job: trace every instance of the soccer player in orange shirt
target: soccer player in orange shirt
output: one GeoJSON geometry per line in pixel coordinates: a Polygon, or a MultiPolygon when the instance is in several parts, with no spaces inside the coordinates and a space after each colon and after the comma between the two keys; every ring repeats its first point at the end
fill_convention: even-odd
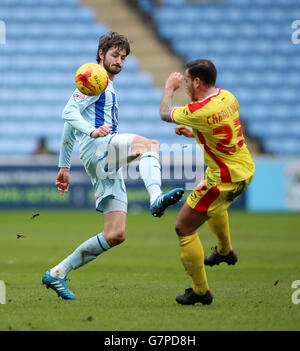
{"type": "Polygon", "coordinates": [[[187,273],[191,276],[194,286],[176,297],[177,302],[184,305],[188,305],[197,303],[210,304],[213,299],[213,295],[209,289],[205,269],[205,265],[213,266],[225,261],[229,265],[234,265],[238,259],[232,248],[231,243],[227,209],[235,198],[244,191],[254,176],[255,168],[253,161],[244,141],[239,114],[239,103],[233,94],[226,90],[215,86],[217,74],[216,68],[211,61],[199,59],[188,63],[183,76],[177,72],[171,73],[166,82],[160,108],[161,119],[167,122],[173,122],[179,125],[175,129],[176,134],[195,139],[203,149],[207,169],[201,182],[191,193],[179,213],[176,222],[175,227],[179,240],[181,260],[187,273]],[[197,230],[206,221],[217,239],[217,246],[212,254],[204,257],[204,251],[197,230]],[[187,92],[193,102],[181,107],[173,107],[173,94],[181,85],[184,78],[187,92]]]}

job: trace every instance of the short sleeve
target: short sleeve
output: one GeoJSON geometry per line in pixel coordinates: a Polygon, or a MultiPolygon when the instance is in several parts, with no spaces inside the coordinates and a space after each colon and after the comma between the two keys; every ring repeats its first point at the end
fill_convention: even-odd
{"type": "Polygon", "coordinates": [[[194,129],[198,129],[201,127],[202,121],[201,115],[199,113],[191,112],[188,105],[180,107],[177,107],[172,110],[171,115],[173,122],[174,122],[178,124],[185,125],[193,128],[194,129]]]}

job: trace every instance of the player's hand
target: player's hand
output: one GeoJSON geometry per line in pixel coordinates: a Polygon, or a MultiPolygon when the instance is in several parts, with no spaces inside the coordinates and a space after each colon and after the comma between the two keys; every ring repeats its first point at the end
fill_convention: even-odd
{"type": "Polygon", "coordinates": [[[112,130],[112,126],[103,125],[99,127],[90,134],[91,137],[94,138],[104,137],[108,135],[111,131],[112,130]]]}
{"type": "Polygon", "coordinates": [[[178,135],[185,135],[183,136],[188,137],[190,138],[194,137],[194,134],[192,130],[186,126],[182,125],[178,125],[180,126],[175,127],[175,133],[178,135]]]}
{"type": "Polygon", "coordinates": [[[61,193],[63,195],[65,191],[66,192],[68,191],[70,182],[70,169],[68,168],[60,168],[56,180],[56,186],[57,188],[61,193]]]}
{"type": "Polygon", "coordinates": [[[174,91],[180,88],[181,85],[183,80],[183,76],[181,73],[177,72],[172,72],[174,73],[171,73],[167,80],[165,84],[165,89],[169,89],[174,91]]]}

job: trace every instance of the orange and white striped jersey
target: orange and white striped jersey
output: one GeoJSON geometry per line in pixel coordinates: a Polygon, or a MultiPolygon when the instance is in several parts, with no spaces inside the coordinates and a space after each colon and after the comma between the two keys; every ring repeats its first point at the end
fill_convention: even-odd
{"type": "Polygon", "coordinates": [[[216,92],[201,101],[192,102],[183,107],[175,107],[172,111],[172,118],[175,123],[188,126],[193,128],[194,135],[198,143],[203,149],[205,162],[207,166],[206,175],[217,183],[228,183],[242,181],[254,175],[255,167],[252,158],[245,144],[239,114],[239,103],[233,94],[226,90],[218,88],[216,92]]]}

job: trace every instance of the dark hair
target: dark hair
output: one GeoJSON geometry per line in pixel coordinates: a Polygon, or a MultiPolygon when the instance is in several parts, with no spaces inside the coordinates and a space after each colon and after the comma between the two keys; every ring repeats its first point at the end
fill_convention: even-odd
{"type": "Polygon", "coordinates": [[[200,78],[204,85],[208,87],[211,87],[215,85],[217,76],[217,71],[215,66],[211,61],[203,59],[197,59],[186,64],[186,69],[188,69],[188,71],[193,80],[197,77],[200,78]]]}
{"type": "Polygon", "coordinates": [[[102,50],[103,55],[105,56],[108,50],[113,47],[117,47],[120,49],[125,49],[127,57],[130,53],[130,44],[128,40],[125,36],[121,35],[116,32],[110,32],[109,34],[101,36],[99,40],[99,43],[96,58],[97,63],[100,63],[101,60],[99,56],[99,50],[102,50]]]}

